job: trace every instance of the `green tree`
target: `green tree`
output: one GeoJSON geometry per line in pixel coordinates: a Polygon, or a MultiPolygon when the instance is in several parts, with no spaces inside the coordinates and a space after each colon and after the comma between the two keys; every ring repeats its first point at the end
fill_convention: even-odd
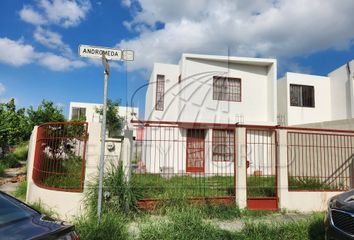
{"type": "MultiPolygon", "coordinates": [[[[116,137],[121,136],[121,132],[123,127],[124,118],[120,116],[119,115],[119,108],[120,101],[118,100],[112,101],[114,100],[108,99],[107,104],[107,117],[106,122],[107,120],[107,127],[109,135],[109,137],[116,137]]],[[[100,114],[102,117],[103,113],[103,107],[99,107],[101,108],[96,108],[96,113],[100,114]]]]}
{"type": "Polygon", "coordinates": [[[2,150],[2,155],[8,151],[9,147],[23,141],[28,139],[30,135],[30,129],[25,113],[25,109],[23,108],[16,110],[15,100],[11,99],[9,102],[0,104],[0,146],[2,150]]]}
{"type": "Polygon", "coordinates": [[[52,101],[42,100],[41,105],[40,103],[36,110],[31,105],[30,107],[27,111],[28,116],[28,120],[30,128],[33,129],[34,126],[49,122],[62,122],[66,121],[66,120],[63,114],[63,109],[56,106],[54,104],[52,101]]]}

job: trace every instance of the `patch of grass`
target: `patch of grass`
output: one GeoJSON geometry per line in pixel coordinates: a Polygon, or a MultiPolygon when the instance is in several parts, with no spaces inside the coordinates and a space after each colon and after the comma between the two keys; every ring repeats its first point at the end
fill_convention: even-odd
{"type": "Polygon", "coordinates": [[[283,223],[274,223],[270,224],[249,222],[245,224],[245,226],[241,232],[244,237],[244,239],[281,240],[287,239],[292,240],[302,240],[306,239],[317,240],[324,239],[324,231],[323,220],[324,214],[318,213],[313,215],[310,219],[295,222],[283,223]]]}
{"type": "Polygon", "coordinates": [[[15,194],[16,197],[22,200],[25,200],[26,198],[27,185],[27,181],[26,180],[22,182],[20,182],[20,183],[16,189],[15,194]]]}
{"type": "Polygon", "coordinates": [[[172,239],[182,239],[180,240],[199,239],[201,240],[206,239],[240,239],[236,237],[241,234],[237,233],[232,233],[218,228],[209,223],[204,222],[197,210],[189,210],[191,211],[176,212],[172,212],[168,214],[168,218],[166,219],[154,221],[149,221],[140,225],[140,234],[138,239],[144,240],[147,239],[158,240],[163,239],[167,240],[172,239]]]}
{"type": "Polygon", "coordinates": [[[97,216],[93,215],[82,217],[76,220],[75,225],[76,230],[79,234],[81,239],[90,240],[104,239],[109,240],[115,240],[128,239],[129,235],[127,230],[125,218],[121,215],[117,213],[106,212],[102,217],[100,223],[98,223],[97,216]]]}
{"type": "Polygon", "coordinates": [[[63,158],[54,158],[50,156],[42,154],[42,164],[40,165],[41,171],[46,172],[51,172],[51,174],[44,174],[41,178],[37,180],[41,184],[48,187],[63,189],[72,189],[74,190],[81,189],[81,181],[82,161],[82,157],[80,156],[71,155],[67,157],[63,158]]]}
{"type": "Polygon", "coordinates": [[[331,184],[326,183],[320,179],[316,178],[306,177],[300,177],[302,178],[296,177],[290,177],[289,180],[289,190],[345,190],[344,186],[339,186],[331,184]]]}
{"type": "Polygon", "coordinates": [[[38,202],[34,202],[28,205],[30,205],[30,206],[43,214],[53,218],[57,218],[58,216],[58,214],[53,210],[44,205],[41,201],[36,201],[38,202]]]}
{"type": "Polygon", "coordinates": [[[227,220],[241,218],[245,217],[254,218],[274,214],[274,211],[253,211],[245,209],[240,209],[235,202],[229,204],[219,203],[215,203],[208,201],[204,203],[194,203],[190,201],[186,198],[170,198],[172,199],[161,200],[157,205],[154,213],[160,215],[167,215],[172,212],[187,212],[191,211],[196,212],[204,219],[216,219],[227,220]]]}

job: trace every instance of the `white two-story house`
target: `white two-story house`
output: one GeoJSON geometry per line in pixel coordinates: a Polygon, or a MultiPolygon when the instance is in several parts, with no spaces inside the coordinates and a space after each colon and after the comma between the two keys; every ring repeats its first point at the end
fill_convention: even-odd
{"type": "MultiPolygon", "coordinates": [[[[207,55],[183,54],[178,64],[171,64],[155,63],[146,94],[145,117],[144,121],[161,125],[158,127],[147,127],[143,130],[146,143],[143,153],[144,165],[148,172],[199,173],[216,173],[221,171],[232,172],[235,149],[235,128],[221,127],[230,124],[276,125],[277,109],[276,94],[277,64],[276,59],[248,58],[207,55]],[[174,123],[174,128],[160,126],[167,123],[174,123]]],[[[272,136],[262,136],[267,139],[272,136]]]]}

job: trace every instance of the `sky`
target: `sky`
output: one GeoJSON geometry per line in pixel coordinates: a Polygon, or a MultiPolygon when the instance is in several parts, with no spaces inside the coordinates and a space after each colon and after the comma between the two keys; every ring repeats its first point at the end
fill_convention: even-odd
{"type": "Polygon", "coordinates": [[[1,0],[0,31],[0,102],[5,102],[14,97],[18,107],[38,106],[42,99],[50,100],[62,108],[67,116],[70,101],[98,103],[103,102],[103,68],[100,61],[86,58],[80,58],[77,53],[80,44],[128,49],[135,51],[135,60],[131,62],[111,62],[111,75],[109,81],[109,98],[120,99],[122,105],[133,105],[140,108],[140,114],[143,114],[146,88],[141,88],[132,100],[133,93],[147,83],[154,62],[177,63],[182,53],[212,54],[245,57],[277,58],[278,62],[278,78],[282,77],[286,71],[321,75],[325,75],[354,58],[354,0],[249,0],[109,0],[1,0]]]}

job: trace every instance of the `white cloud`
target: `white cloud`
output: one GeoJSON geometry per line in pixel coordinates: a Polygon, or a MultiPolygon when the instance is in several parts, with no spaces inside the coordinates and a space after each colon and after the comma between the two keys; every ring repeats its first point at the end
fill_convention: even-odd
{"type": "Polygon", "coordinates": [[[42,16],[41,14],[40,14],[31,7],[26,5],[25,4],[19,13],[21,19],[24,21],[34,25],[41,25],[45,23],[46,21],[42,16]]]}
{"type": "Polygon", "coordinates": [[[86,63],[82,61],[78,60],[71,60],[67,58],[49,53],[43,53],[45,54],[40,54],[40,59],[39,57],[38,63],[43,66],[44,66],[53,71],[64,71],[79,68],[85,67],[86,63]]]}
{"type": "Polygon", "coordinates": [[[0,96],[4,94],[6,90],[5,86],[1,83],[0,84],[0,96]]]}
{"type": "Polygon", "coordinates": [[[58,33],[48,30],[44,29],[41,27],[37,27],[35,31],[33,36],[36,41],[49,48],[53,49],[57,49],[65,55],[67,56],[71,56],[72,52],[69,46],[62,41],[62,36],[58,33]]]}
{"type": "Polygon", "coordinates": [[[354,19],[352,15],[354,8],[353,0],[343,0],[339,2],[332,0],[295,0],[291,1],[285,0],[257,0],[253,1],[235,0],[197,0],[193,1],[185,0],[174,1],[156,0],[138,0],[142,10],[134,14],[134,19],[125,25],[138,32],[137,38],[120,41],[117,45],[122,48],[135,49],[136,56],[132,67],[136,69],[141,68],[151,68],[153,62],[176,62],[180,57],[181,53],[186,52],[217,54],[227,54],[228,46],[232,55],[243,56],[251,56],[274,57],[285,59],[309,54],[331,48],[340,49],[348,49],[354,38],[354,19]],[[159,22],[164,24],[162,30],[156,27],[159,22]]]}
{"type": "Polygon", "coordinates": [[[89,0],[37,0],[37,4],[32,6],[30,5],[24,5],[19,13],[22,20],[37,26],[54,24],[59,25],[65,28],[77,26],[85,19],[87,14],[91,8],[91,4],[89,0]]]}
{"type": "Polygon", "coordinates": [[[36,52],[32,46],[24,43],[21,39],[16,41],[6,38],[0,38],[0,63],[9,64],[9,65],[18,66],[26,65],[32,63],[36,63],[49,69],[55,71],[64,71],[84,67],[88,64],[85,62],[67,57],[56,55],[52,53],[46,52],[36,52]]]}
{"type": "Polygon", "coordinates": [[[15,41],[7,38],[0,38],[0,63],[3,63],[15,66],[19,66],[27,64],[33,62],[36,57],[36,54],[33,47],[30,45],[24,44],[22,40],[15,41]]]}
{"type": "Polygon", "coordinates": [[[89,0],[80,0],[76,1],[66,0],[40,0],[38,6],[44,10],[47,19],[52,23],[60,25],[65,28],[70,27],[77,26],[81,21],[85,19],[86,15],[91,8],[91,4],[89,0]]]}

